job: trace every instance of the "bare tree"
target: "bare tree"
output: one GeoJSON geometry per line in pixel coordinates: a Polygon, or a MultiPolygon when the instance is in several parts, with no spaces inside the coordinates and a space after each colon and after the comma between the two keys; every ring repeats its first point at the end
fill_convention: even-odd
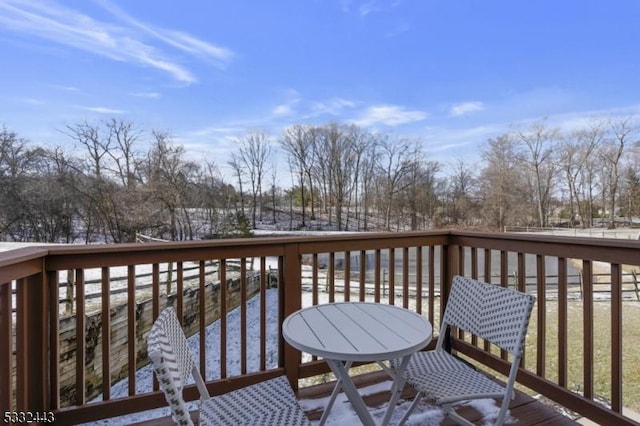
{"type": "Polygon", "coordinates": [[[141,131],[135,128],[133,123],[112,119],[105,123],[107,134],[107,139],[106,146],[110,148],[105,153],[112,159],[113,167],[112,171],[126,189],[133,189],[137,182],[139,181],[138,170],[139,157],[135,151],[134,146],[139,140],[141,135],[141,131]]]}
{"type": "Polygon", "coordinates": [[[472,167],[466,163],[463,159],[459,158],[451,164],[451,172],[448,177],[448,181],[447,196],[448,200],[447,205],[447,219],[456,225],[465,224],[474,216],[472,194],[476,183],[476,179],[472,167]]]}
{"type": "Polygon", "coordinates": [[[620,163],[625,149],[629,144],[634,142],[633,138],[637,138],[638,126],[633,117],[625,117],[627,118],[611,119],[609,122],[609,135],[605,139],[600,153],[605,165],[608,179],[608,198],[609,224],[609,228],[615,228],[616,202],[619,190],[620,168],[620,163]]]}
{"type": "Polygon", "coordinates": [[[547,226],[551,193],[553,181],[557,170],[557,162],[555,161],[554,154],[556,146],[560,137],[559,129],[547,127],[543,122],[534,123],[526,132],[520,131],[514,131],[514,136],[521,146],[520,147],[518,158],[525,166],[531,174],[533,179],[534,197],[537,213],[539,226],[547,226]]]}
{"type": "Polygon", "coordinates": [[[253,131],[243,137],[237,139],[239,149],[237,154],[232,154],[232,159],[233,165],[236,169],[236,174],[239,174],[238,165],[242,164],[245,173],[249,179],[252,201],[252,227],[256,229],[256,217],[259,213],[259,220],[262,221],[262,215],[263,207],[260,199],[262,195],[262,183],[265,178],[265,167],[270,157],[271,151],[270,141],[265,133],[258,131],[253,131]]]}
{"type": "Polygon", "coordinates": [[[391,226],[390,219],[395,196],[410,184],[406,178],[410,173],[412,165],[412,157],[416,155],[411,150],[410,142],[406,140],[394,140],[386,139],[380,145],[380,154],[378,158],[378,165],[380,172],[380,187],[382,191],[383,198],[384,226],[385,230],[391,230],[391,226]]]}
{"type": "Polygon", "coordinates": [[[570,222],[572,226],[576,223],[576,215],[580,217],[581,226],[591,225],[593,196],[592,180],[587,177],[589,164],[593,162],[594,151],[601,145],[603,137],[602,124],[594,119],[587,128],[575,132],[561,142],[559,151],[560,163],[566,180],[569,197],[569,206],[570,222]]]}
{"type": "Polygon", "coordinates": [[[297,180],[297,184],[300,188],[302,215],[302,227],[306,227],[306,221],[307,187],[309,187],[308,193],[311,198],[312,219],[315,219],[313,195],[313,181],[311,178],[312,168],[315,161],[316,153],[315,147],[317,134],[317,129],[310,126],[299,125],[297,124],[286,129],[280,141],[280,147],[287,153],[291,170],[297,180]]]}
{"type": "Polygon", "coordinates": [[[482,198],[482,209],[485,220],[488,224],[502,230],[508,225],[518,224],[520,220],[527,224],[529,219],[522,213],[522,203],[526,200],[524,192],[523,174],[519,170],[516,152],[516,142],[511,134],[507,133],[489,140],[482,153],[482,158],[484,162],[484,167],[481,173],[480,186],[480,191],[482,198]]]}

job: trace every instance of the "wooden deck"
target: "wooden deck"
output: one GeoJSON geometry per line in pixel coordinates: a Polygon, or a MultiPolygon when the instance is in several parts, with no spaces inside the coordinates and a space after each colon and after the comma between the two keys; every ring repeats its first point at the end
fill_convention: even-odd
{"type": "MultiPolygon", "coordinates": [[[[544,425],[550,426],[565,425],[579,425],[579,423],[560,413],[548,405],[544,404],[521,392],[517,392],[516,398],[510,403],[510,415],[517,420],[517,424],[521,426],[544,425]]],[[[298,391],[298,399],[308,399],[325,398],[329,396],[333,388],[333,382],[303,388],[298,391]]],[[[373,385],[390,379],[384,372],[377,372],[362,375],[354,378],[355,385],[361,388],[373,385]]],[[[370,407],[374,408],[389,401],[390,395],[388,391],[369,395],[364,398],[365,403],[370,407]]],[[[466,418],[477,425],[483,425],[482,415],[472,407],[459,407],[457,411],[466,418]]],[[[173,424],[170,418],[163,418],[137,423],[136,426],[169,426],[173,424]]],[[[412,399],[415,393],[411,386],[406,386],[401,399],[408,400],[412,399]]],[[[322,415],[322,410],[314,410],[306,413],[311,420],[317,422],[322,415]]],[[[446,426],[455,425],[451,420],[445,419],[442,425],[446,426]]],[[[192,417],[197,425],[198,414],[192,411],[192,417]]]]}

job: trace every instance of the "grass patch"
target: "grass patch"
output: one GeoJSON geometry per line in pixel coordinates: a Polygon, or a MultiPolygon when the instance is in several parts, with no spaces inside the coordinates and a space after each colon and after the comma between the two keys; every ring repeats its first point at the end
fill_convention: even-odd
{"type": "MultiPolygon", "coordinates": [[[[623,322],[622,328],[623,362],[622,368],[623,378],[622,392],[623,406],[640,412],[640,348],[638,344],[640,340],[640,302],[623,302],[622,314],[623,322]]],[[[593,371],[593,390],[596,397],[607,401],[611,401],[611,373],[612,369],[611,346],[611,303],[607,301],[595,301],[593,309],[594,348],[593,371]]],[[[569,301],[568,306],[568,337],[567,388],[572,391],[582,392],[584,388],[584,304],[580,301],[569,301]]],[[[545,341],[546,353],[546,378],[557,383],[559,371],[558,358],[558,303],[554,301],[546,301],[546,337],[545,341]]],[[[536,372],[536,353],[538,330],[536,318],[537,305],[532,314],[526,346],[526,370],[536,372]]]]}

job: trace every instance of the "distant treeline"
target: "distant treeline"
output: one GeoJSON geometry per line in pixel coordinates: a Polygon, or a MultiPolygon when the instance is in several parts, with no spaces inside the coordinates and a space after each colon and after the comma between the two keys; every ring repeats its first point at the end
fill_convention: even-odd
{"type": "Polygon", "coordinates": [[[482,161],[472,164],[460,157],[447,165],[428,159],[422,140],[397,137],[346,124],[292,125],[279,136],[253,130],[239,137],[226,165],[234,172],[225,179],[212,159],[193,160],[168,132],[153,130],[146,132],[127,121],[114,119],[96,123],[82,122],[66,126],[60,135],[66,143],[52,147],[39,146],[3,126],[0,136],[0,240],[55,242],[133,242],[137,233],[170,240],[181,240],[246,235],[256,225],[277,223],[279,229],[414,230],[443,226],[503,229],[507,226],[546,226],[560,219],[572,226],[591,226],[596,218],[615,224],[614,217],[640,216],[640,126],[635,116],[602,120],[593,119],[574,131],[564,132],[542,120],[523,128],[508,131],[478,147],[482,161]],[[276,158],[285,159],[287,167],[277,166],[276,158]],[[283,188],[281,181],[293,181],[293,187],[283,188]]]}

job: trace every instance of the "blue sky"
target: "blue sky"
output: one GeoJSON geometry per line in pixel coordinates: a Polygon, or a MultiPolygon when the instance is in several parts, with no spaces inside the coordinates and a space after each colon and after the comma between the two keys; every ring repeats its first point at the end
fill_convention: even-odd
{"type": "Polygon", "coordinates": [[[445,1],[419,0],[314,0],[232,1],[100,0],[70,1],[0,0],[0,123],[33,142],[45,145],[71,144],[60,131],[66,125],[83,121],[96,122],[114,117],[134,122],[139,128],[168,130],[193,155],[210,157],[223,165],[236,137],[250,130],[264,130],[277,139],[283,128],[295,123],[321,124],[331,121],[357,124],[368,129],[421,140],[430,159],[444,161],[467,157],[474,161],[480,146],[490,137],[546,116],[551,123],[570,129],[593,117],[640,113],[640,0],[445,1]]]}

